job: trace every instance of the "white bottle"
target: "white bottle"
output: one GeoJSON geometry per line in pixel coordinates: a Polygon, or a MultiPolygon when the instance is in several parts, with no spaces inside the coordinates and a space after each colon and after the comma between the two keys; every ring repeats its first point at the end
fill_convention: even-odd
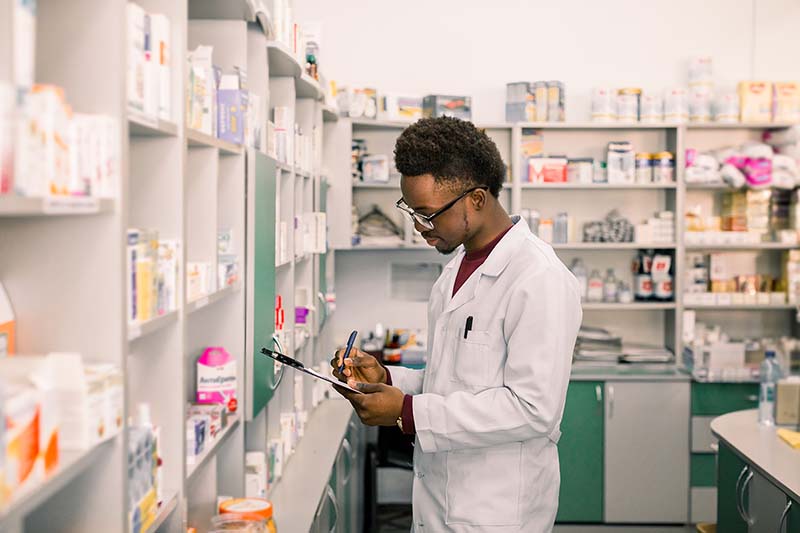
{"type": "Polygon", "coordinates": [[[603,301],[609,303],[616,303],[618,299],[618,282],[615,276],[614,270],[613,268],[609,268],[603,284],[604,285],[603,292],[603,301]]]}
{"type": "Polygon", "coordinates": [[[580,258],[575,258],[570,266],[570,270],[577,280],[579,284],[579,289],[582,301],[587,299],[588,280],[587,270],[583,262],[580,258]]]}
{"type": "Polygon", "coordinates": [[[592,272],[588,280],[587,295],[587,302],[602,302],[604,293],[604,282],[598,271],[595,268],[592,272]]]}
{"type": "Polygon", "coordinates": [[[772,349],[765,352],[765,357],[760,366],[760,384],[758,414],[759,423],[763,425],[771,426],[775,425],[775,400],[777,383],[781,376],[781,369],[775,358],[775,353],[772,349]]]}

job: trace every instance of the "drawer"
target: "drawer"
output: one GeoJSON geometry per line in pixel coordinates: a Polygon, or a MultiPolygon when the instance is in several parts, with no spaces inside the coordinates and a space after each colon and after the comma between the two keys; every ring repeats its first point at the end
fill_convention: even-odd
{"type": "Polygon", "coordinates": [[[748,383],[695,383],[691,386],[691,415],[696,416],[717,416],[736,411],[756,408],[758,399],[758,384],[748,383]]]}
{"type": "Polygon", "coordinates": [[[717,491],[716,487],[691,487],[691,506],[690,517],[691,523],[696,524],[701,522],[716,523],[717,519],[717,491]]]}
{"type": "Polygon", "coordinates": [[[716,453],[712,448],[712,444],[716,444],[717,440],[712,434],[710,425],[712,420],[717,417],[709,416],[693,416],[691,419],[691,453],[716,453]]]}
{"type": "Polygon", "coordinates": [[[701,454],[695,453],[691,453],[690,487],[715,487],[717,483],[716,474],[716,463],[717,455],[705,453],[701,454]]]}

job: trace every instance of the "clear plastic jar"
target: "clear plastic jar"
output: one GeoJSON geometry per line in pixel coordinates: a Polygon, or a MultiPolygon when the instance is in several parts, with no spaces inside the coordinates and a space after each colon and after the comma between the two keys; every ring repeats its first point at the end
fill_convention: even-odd
{"type": "Polygon", "coordinates": [[[210,533],[267,533],[265,522],[263,519],[237,514],[223,514],[212,518],[212,528],[210,533]]]}

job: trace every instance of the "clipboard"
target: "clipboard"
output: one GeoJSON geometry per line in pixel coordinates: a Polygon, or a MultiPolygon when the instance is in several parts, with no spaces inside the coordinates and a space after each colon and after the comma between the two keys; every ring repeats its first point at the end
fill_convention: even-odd
{"type": "Polygon", "coordinates": [[[327,376],[303,365],[303,363],[295,359],[280,353],[265,348],[261,348],[261,353],[266,356],[271,358],[289,367],[307,374],[317,379],[319,379],[359,394],[363,394],[364,393],[349,386],[348,384],[337,380],[331,376],[327,376]]]}

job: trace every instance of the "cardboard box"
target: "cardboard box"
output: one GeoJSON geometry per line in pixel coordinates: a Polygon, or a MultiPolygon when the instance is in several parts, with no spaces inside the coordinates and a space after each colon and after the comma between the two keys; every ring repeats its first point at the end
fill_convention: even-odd
{"type": "Polygon", "coordinates": [[[776,396],[775,419],[777,424],[782,425],[791,425],[795,426],[800,425],[800,378],[795,376],[787,379],[782,379],[777,383],[776,396]]]}
{"type": "Polygon", "coordinates": [[[770,82],[756,81],[744,81],[739,83],[738,90],[740,101],[740,121],[744,123],[751,122],[770,122],[772,114],[772,85],[770,82]]]}
{"type": "Polygon", "coordinates": [[[796,122],[800,121],[800,84],[793,82],[776,82],[773,86],[773,121],[778,122],[796,122]]]}
{"type": "Polygon", "coordinates": [[[471,97],[467,96],[431,95],[426,95],[423,100],[423,117],[439,117],[448,116],[466,120],[471,120],[471,97]]]}

